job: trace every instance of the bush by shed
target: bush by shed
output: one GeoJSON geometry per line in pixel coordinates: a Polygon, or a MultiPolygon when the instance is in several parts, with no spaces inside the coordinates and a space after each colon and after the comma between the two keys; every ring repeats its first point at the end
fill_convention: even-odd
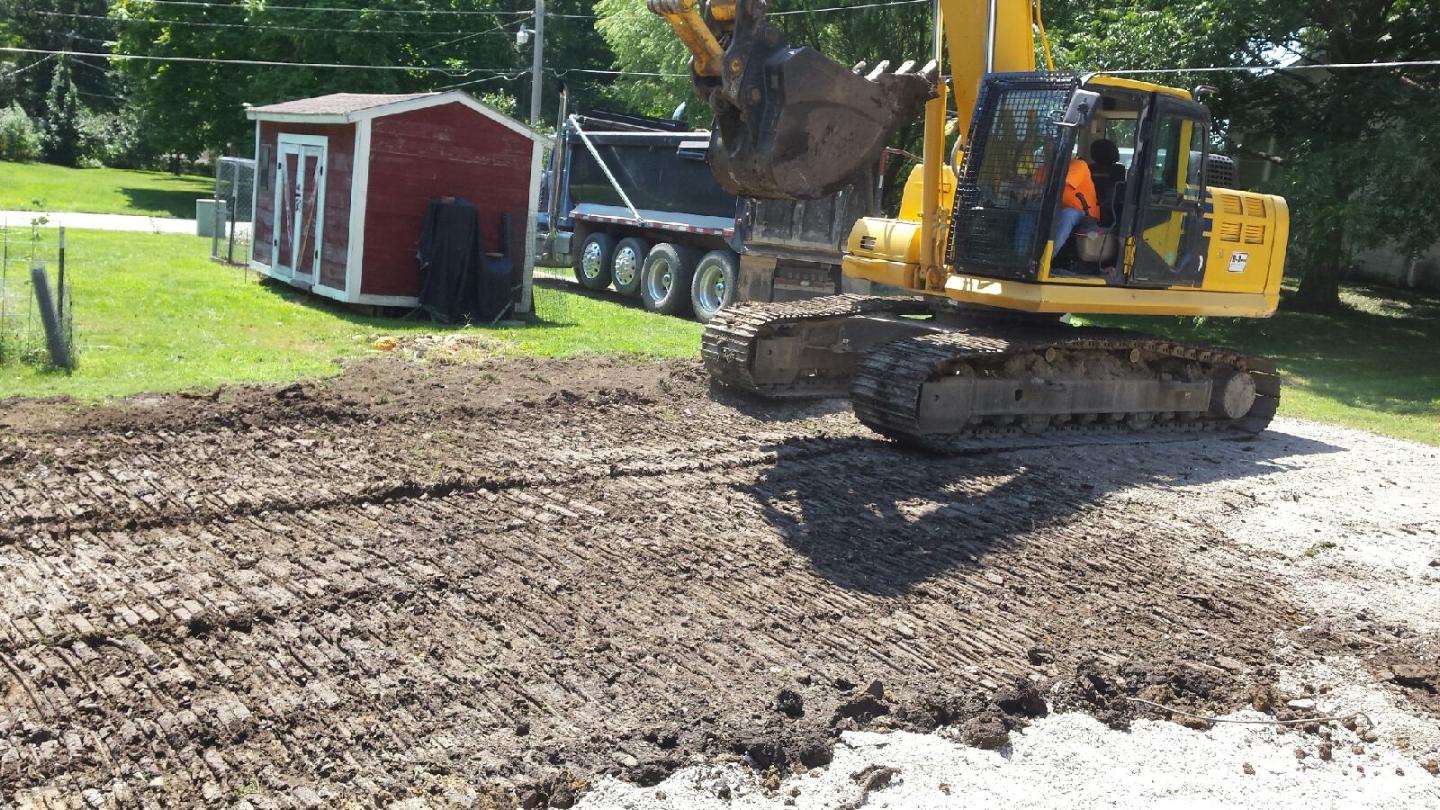
{"type": "Polygon", "coordinates": [[[434,198],[465,197],[478,208],[480,229],[487,252],[499,252],[507,239],[515,270],[516,312],[529,312],[535,226],[544,139],[524,125],[492,109],[460,90],[398,95],[340,93],[252,108],[246,113],[256,124],[256,178],[251,266],[259,272],[342,302],[383,306],[415,306],[421,282],[416,255],[426,210],[434,198]],[[502,214],[510,214],[510,233],[502,234],[502,214]]]}

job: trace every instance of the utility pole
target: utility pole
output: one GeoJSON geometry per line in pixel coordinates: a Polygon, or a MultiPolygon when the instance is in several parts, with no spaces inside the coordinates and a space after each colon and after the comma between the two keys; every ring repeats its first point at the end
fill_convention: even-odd
{"type": "Polygon", "coordinates": [[[531,99],[529,113],[529,121],[532,126],[538,122],[541,108],[545,9],[544,0],[535,0],[534,23],[534,32],[535,38],[533,52],[531,99]]]}

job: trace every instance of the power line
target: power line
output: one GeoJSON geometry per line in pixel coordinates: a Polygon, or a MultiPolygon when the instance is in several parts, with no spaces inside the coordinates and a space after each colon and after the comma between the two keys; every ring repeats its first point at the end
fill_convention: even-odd
{"type": "Polygon", "coordinates": [[[14,69],[3,74],[7,78],[12,78],[35,68],[45,63],[54,58],[54,54],[50,54],[27,66],[14,69]]]}
{"type": "Polygon", "coordinates": [[[689,73],[650,72],[638,71],[627,71],[594,69],[572,68],[561,69],[551,68],[549,72],[558,77],[562,77],[567,74],[572,73],[599,75],[659,77],[668,77],[672,78],[689,77],[689,73]]]}
{"type": "Polygon", "coordinates": [[[437,49],[473,39],[481,36],[499,31],[517,23],[522,23],[535,15],[528,13],[524,17],[499,24],[486,30],[463,35],[451,40],[430,45],[420,50],[428,51],[437,49]]]}
{"type": "MultiPolygon", "coordinates": [[[[769,12],[767,16],[772,17],[859,10],[930,3],[933,0],[886,0],[888,1],[845,6],[836,6],[814,9],[798,9],[769,12]]],[[[547,12],[546,17],[553,17],[579,19],[598,19],[598,15],[588,14],[554,13],[547,12]]]]}
{"type": "Polygon", "coordinates": [[[398,71],[442,73],[453,76],[466,76],[481,72],[496,73],[506,73],[511,69],[483,68],[448,68],[431,66],[375,65],[328,63],[287,62],[281,61],[144,55],[123,53],[97,53],[26,48],[0,47],[1,52],[43,54],[128,60],[244,65],[249,66],[266,66],[398,71]]]}
{"type": "Polygon", "coordinates": [[[768,16],[784,16],[804,14],[837,12],[919,4],[920,3],[930,3],[932,0],[889,0],[885,2],[877,2],[859,5],[843,6],[837,6],[815,9],[799,9],[784,11],[770,12],[768,16]]]}
{"type": "MultiPolygon", "coordinates": [[[[233,29],[369,34],[420,35],[447,36],[465,34],[465,31],[436,31],[412,29],[387,30],[383,29],[361,29],[318,27],[301,27],[285,25],[270,25],[247,23],[224,23],[201,21],[145,18],[139,17],[122,18],[67,12],[34,11],[34,15],[86,19],[106,22],[116,25],[140,24],[233,29]]],[[[532,12],[521,12],[527,16],[533,16],[532,12]]]]}
{"type": "Polygon", "coordinates": [[[1210,67],[1160,69],[1139,69],[1101,70],[1095,72],[1107,75],[1163,74],[1242,72],[1251,73],[1289,71],[1300,71],[1322,69],[1331,70],[1352,69],[1412,67],[1440,67],[1440,60],[1416,60],[1363,63],[1346,63],[1287,65],[1281,66],[1271,65],[1210,67]]]}
{"type": "MultiPolygon", "coordinates": [[[[371,14],[480,16],[515,16],[532,12],[494,10],[404,9],[384,9],[279,5],[265,4],[263,10],[278,10],[330,13],[371,14]]],[[[206,2],[202,0],[144,0],[149,4],[160,5],[248,10],[246,6],[239,4],[206,2]]]]}

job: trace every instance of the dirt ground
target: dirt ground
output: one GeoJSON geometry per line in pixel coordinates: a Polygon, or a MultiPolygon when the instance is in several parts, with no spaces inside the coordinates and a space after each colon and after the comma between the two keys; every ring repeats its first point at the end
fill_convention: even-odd
{"type": "Polygon", "coordinates": [[[281,387],[225,389],[208,396],[143,396],[98,409],[57,402],[0,402],[0,803],[49,806],[383,806],[409,799],[428,805],[567,807],[605,776],[652,786],[685,765],[739,759],[768,779],[828,763],[841,731],[954,727],[967,743],[992,748],[1047,708],[1081,710],[1116,728],[1168,715],[1131,697],[1202,715],[1250,706],[1283,719],[1304,716],[1305,685],[1287,684],[1279,672],[1336,656],[1355,659],[1429,724],[1440,714],[1439,510],[1433,492],[1440,450],[1284,419],[1256,441],[1204,436],[1149,443],[1141,436],[1066,447],[987,448],[947,457],[916,455],[869,435],[840,403],[770,405],[711,391],[698,364],[498,359],[469,366],[423,365],[395,357],[358,364],[334,380],[281,387]],[[1403,543],[1394,568],[1364,568],[1369,541],[1403,543]]]}

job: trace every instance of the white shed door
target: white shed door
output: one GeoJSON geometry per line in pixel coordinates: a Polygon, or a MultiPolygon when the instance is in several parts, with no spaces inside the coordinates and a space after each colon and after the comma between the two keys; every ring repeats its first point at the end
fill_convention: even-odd
{"type": "Polygon", "coordinates": [[[324,136],[291,135],[281,134],[278,138],[272,246],[274,261],[273,271],[277,275],[313,285],[318,277],[323,241],[325,174],[328,141],[324,136]]]}

